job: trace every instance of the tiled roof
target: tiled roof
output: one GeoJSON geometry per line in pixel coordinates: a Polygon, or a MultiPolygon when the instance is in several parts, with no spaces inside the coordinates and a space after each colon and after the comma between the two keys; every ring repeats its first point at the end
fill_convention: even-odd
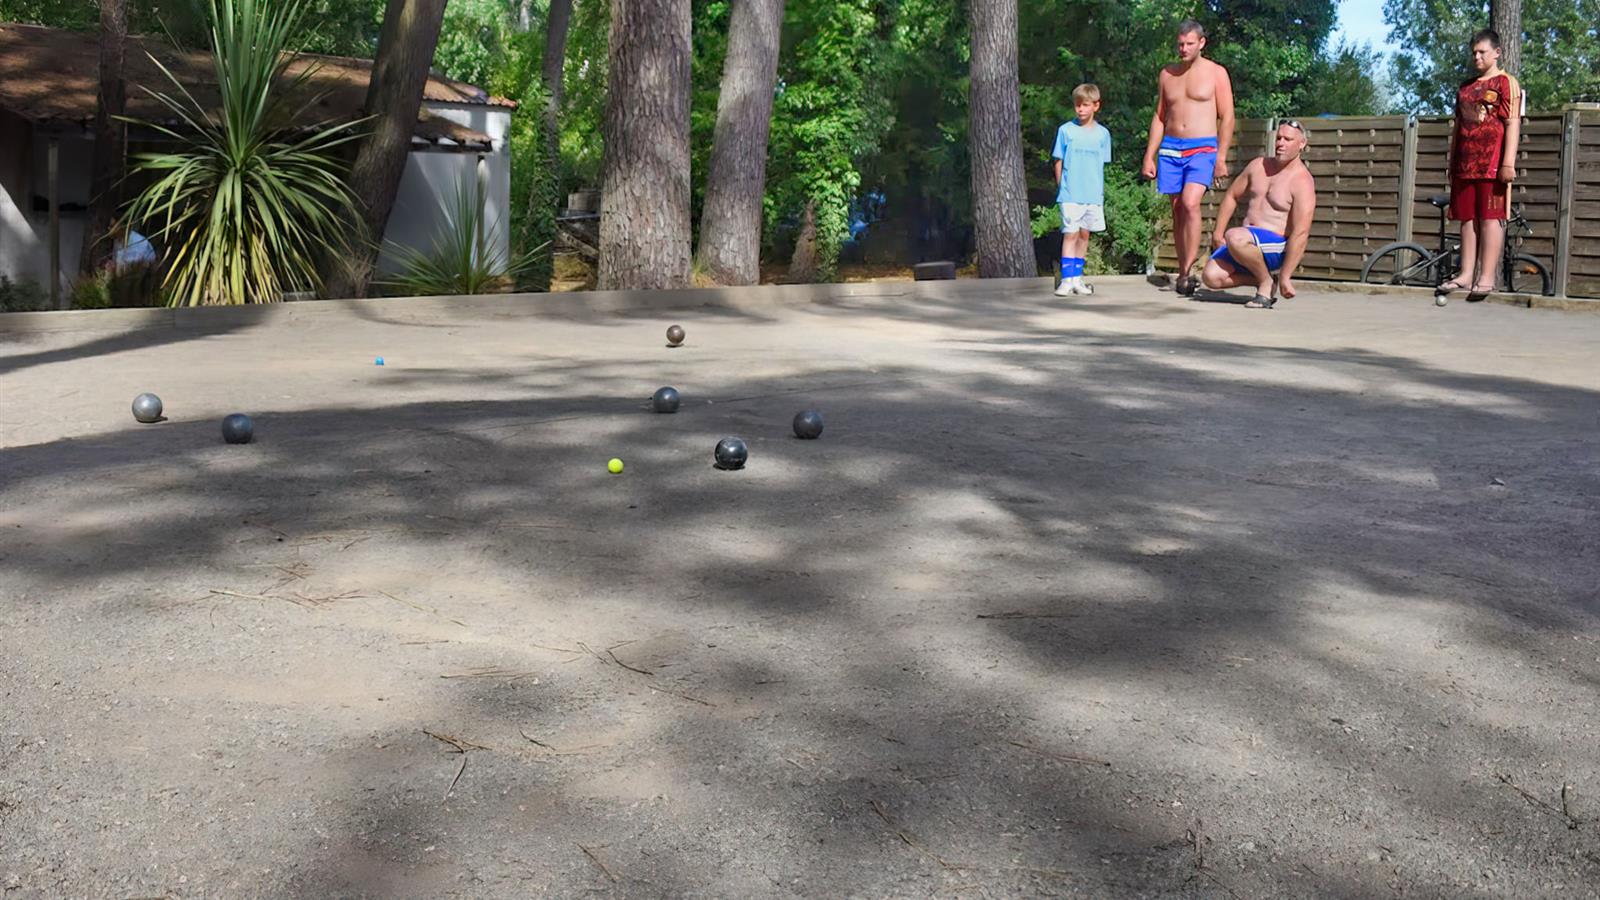
{"type": "MultiPolygon", "coordinates": [[[[98,35],[29,25],[0,24],[0,107],[37,122],[51,124],[90,123],[95,115],[98,90],[98,35]]],[[[153,53],[202,104],[215,105],[217,92],[210,54],[176,49],[164,39],[130,36],[126,54],[127,116],[154,121],[172,121],[171,112],[140,88],[172,94],[172,85],[149,57],[153,53]]],[[[297,118],[306,124],[360,118],[373,66],[371,60],[303,54],[289,66],[292,74],[314,65],[309,91],[322,99],[299,108],[297,118]]],[[[490,136],[431,113],[423,106],[415,133],[417,138],[431,143],[445,139],[462,145],[488,145],[490,136]]],[[[434,76],[428,80],[423,96],[427,101],[508,107],[516,105],[473,86],[434,76]]]]}

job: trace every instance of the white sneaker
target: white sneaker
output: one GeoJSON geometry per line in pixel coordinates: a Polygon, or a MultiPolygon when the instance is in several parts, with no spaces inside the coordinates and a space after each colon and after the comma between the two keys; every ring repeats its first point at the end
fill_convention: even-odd
{"type": "Polygon", "coordinates": [[[1074,293],[1078,295],[1094,295],[1094,290],[1093,286],[1082,281],[1081,278],[1075,278],[1072,287],[1074,293]]]}
{"type": "Polygon", "coordinates": [[[1075,292],[1072,285],[1072,280],[1070,279],[1063,279],[1061,283],[1056,287],[1053,293],[1055,297],[1066,297],[1073,296],[1075,292]]]}

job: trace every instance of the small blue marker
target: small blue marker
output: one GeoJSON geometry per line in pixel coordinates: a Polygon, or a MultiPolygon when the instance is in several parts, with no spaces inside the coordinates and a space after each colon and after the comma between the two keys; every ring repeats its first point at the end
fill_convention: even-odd
{"type": "Polygon", "coordinates": [[[383,357],[380,356],[375,358],[375,365],[380,366],[384,366],[385,362],[383,357]]]}

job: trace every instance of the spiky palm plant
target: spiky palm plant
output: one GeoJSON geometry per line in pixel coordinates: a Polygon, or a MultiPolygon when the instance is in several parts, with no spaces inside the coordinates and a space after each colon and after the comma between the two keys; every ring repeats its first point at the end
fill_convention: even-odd
{"type": "Polygon", "coordinates": [[[128,120],[172,138],[180,147],[170,152],[140,154],[135,169],[152,180],[130,203],[127,217],[164,249],[166,275],[163,288],[172,306],[274,302],[286,292],[319,287],[316,263],[321,253],[339,245],[337,209],[357,202],[346,186],[335,148],[358,137],[351,121],[297,128],[289,102],[302,109],[316,100],[306,96],[315,68],[307,65],[291,77],[286,70],[294,58],[288,47],[306,8],[303,0],[208,0],[213,59],[220,108],[206,109],[173,73],[151,56],[175,90],[170,93],[145,90],[175,116],[175,124],[128,120]]]}
{"type": "Polygon", "coordinates": [[[473,174],[464,174],[456,186],[454,195],[443,210],[444,216],[431,249],[427,251],[390,242],[389,247],[399,265],[398,274],[378,282],[391,292],[415,296],[492,293],[510,289],[516,279],[534,265],[548,242],[513,256],[501,246],[505,222],[488,220],[484,185],[473,174]]]}

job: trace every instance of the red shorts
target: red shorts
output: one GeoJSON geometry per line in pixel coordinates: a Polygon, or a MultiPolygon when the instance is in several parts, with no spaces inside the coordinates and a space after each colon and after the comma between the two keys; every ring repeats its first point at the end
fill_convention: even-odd
{"type": "Polygon", "coordinates": [[[1454,221],[1489,220],[1505,220],[1508,215],[1510,185],[1496,180],[1457,179],[1452,181],[1451,189],[1450,219],[1454,221]]]}

